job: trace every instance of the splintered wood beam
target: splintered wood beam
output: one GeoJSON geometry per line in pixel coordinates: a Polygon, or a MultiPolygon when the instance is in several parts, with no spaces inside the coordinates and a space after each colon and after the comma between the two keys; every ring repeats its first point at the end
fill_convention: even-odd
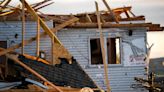
{"type": "MultiPolygon", "coordinates": [[[[142,27],[158,27],[161,25],[157,24],[143,23],[128,24],[112,24],[108,22],[104,23],[102,25],[103,28],[129,28],[142,27]]],[[[97,28],[98,27],[97,23],[78,23],[76,24],[67,26],[67,28],[97,28]]]]}
{"type": "Polygon", "coordinates": [[[88,22],[92,23],[92,21],[89,15],[86,13],[86,18],[88,21],[88,22]]]}
{"type": "Polygon", "coordinates": [[[163,31],[164,29],[164,27],[149,27],[148,31],[163,31]]]}
{"type": "Polygon", "coordinates": [[[55,47],[54,39],[52,39],[51,42],[51,50],[52,48],[51,52],[52,60],[52,65],[53,65],[57,64],[55,63],[56,59],[55,61],[55,56],[56,56],[54,52],[55,52],[55,48],[54,45],[55,47]]]}
{"type": "Polygon", "coordinates": [[[103,17],[104,16],[100,16],[100,18],[103,24],[104,23],[106,22],[103,17]]]}
{"type": "Polygon", "coordinates": [[[132,17],[136,17],[136,16],[130,9],[129,12],[134,16],[132,17]]]}
{"type": "Polygon", "coordinates": [[[128,17],[126,18],[130,18],[129,14],[128,14],[127,10],[124,9],[126,8],[123,8],[126,16],[128,17]]]}
{"type": "Polygon", "coordinates": [[[0,11],[5,8],[6,8],[6,6],[12,1],[10,0],[6,0],[5,2],[5,0],[0,4],[2,7],[1,6],[0,11]]]}
{"type": "Polygon", "coordinates": [[[59,92],[63,92],[61,89],[49,81],[41,75],[31,68],[22,62],[17,58],[17,56],[9,54],[6,54],[6,56],[10,59],[11,59],[20,65],[33,74],[43,81],[49,84],[50,85],[59,92]]]}
{"type": "Polygon", "coordinates": [[[47,2],[51,1],[53,0],[45,0],[41,2],[35,4],[32,8],[35,8],[47,2]]]}
{"type": "Polygon", "coordinates": [[[8,15],[14,13],[14,11],[9,11],[7,12],[2,13],[1,12],[0,17],[8,15]]]}
{"type": "Polygon", "coordinates": [[[43,63],[46,64],[50,65],[49,61],[47,61],[41,58],[33,56],[26,54],[22,55],[24,56],[28,59],[35,60],[43,63]]]}
{"type": "Polygon", "coordinates": [[[120,23],[119,22],[115,15],[107,3],[106,0],[102,0],[104,4],[112,16],[112,17],[115,21],[116,23],[120,23]]]}
{"type": "Polygon", "coordinates": [[[61,24],[60,23],[66,22],[65,21],[65,20],[58,18],[54,16],[44,15],[43,14],[39,16],[41,16],[45,17],[45,16],[49,19],[53,20],[53,22],[61,24]]]}
{"type": "MultiPolygon", "coordinates": [[[[58,32],[57,31],[62,29],[67,26],[79,20],[77,19],[79,18],[74,17],[76,18],[73,18],[61,24],[56,26],[56,27],[51,29],[53,33],[54,32],[58,32]]],[[[6,49],[7,50],[0,51],[0,56],[12,51],[18,48],[20,48],[22,43],[18,43],[20,44],[17,44],[6,49]]],[[[30,38],[29,40],[25,40],[24,43],[24,45],[26,45],[30,43],[31,43],[37,39],[36,35],[35,37],[30,38]]],[[[44,32],[40,34],[41,35],[39,36],[44,38],[47,34],[44,32]]]]}
{"type": "Polygon", "coordinates": [[[12,1],[10,0],[6,0],[5,4],[2,6],[5,7],[12,1]]]}
{"type": "Polygon", "coordinates": [[[24,54],[24,41],[25,29],[25,9],[24,11],[25,7],[25,2],[24,4],[25,0],[22,0],[22,44],[21,53],[24,54]]]}
{"type": "Polygon", "coordinates": [[[35,11],[39,11],[38,10],[45,7],[54,3],[55,2],[50,2],[52,3],[49,3],[43,6],[41,6],[35,9],[35,11]]]}
{"type": "Polygon", "coordinates": [[[77,22],[79,19],[75,17],[71,19],[70,20],[63,23],[59,25],[57,25],[57,27],[50,29],[54,32],[58,32],[57,31],[62,29],[63,28],[72,24],[75,22],[77,22]]]}
{"type": "Polygon", "coordinates": [[[123,7],[112,9],[112,11],[117,11],[115,12],[119,11],[123,11],[126,10],[127,11],[131,10],[131,6],[126,6],[128,7],[123,7]]]}
{"type": "Polygon", "coordinates": [[[145,17],[143,16],[136,16],[134,17],[126,18],[122,18],[118,21],[143,21],[141,20],[145,21],[145,17]]]}
{"type": "Polygon", "coordinates": [[[1,5],[2,4],[6,1],[4,0],[2,1],[0,1],[0,7],[1,5]]]}
{"type": "MultiPolygon", "coordinates": [[[[55,43],[57,43],[61,45],[62,45],[58,38],[57,37],[49,28],[46,24],[38,15],[30,5],[28,5],[28,4],[25,0],[24,4],[25,2],[25,6],[27,9],[27,11],[31,13],[36,21],[37,21],[39,17],[40,25],[43,29],[50,37],[51,39],[54,38],[55,43]]],[[[21,2],[22,2],[22,1],[21,0],[21,2]]]]}
{"type": "Polygon", "coordinates": [[[38,17],[37,24],[37,34],[36,47],[36,56],[39,57],[40,45],[40,22],[38,17]]]}
{"type": "Polygon", "coordinates": [[[104,36],[103,36],[101,23],[99,10],[98,5],[97,1],[96,3],[95,1],[96,11],[97,18],[99,33],[100,31],[100,42],[101,46],[102,56],[104,67],[105,77],[105,81],[107,89],[107,92],[110,92],[111,90],[108,78],[108,71],[107,67],[106,58],[107,58],[105,52],[105,48],[104,43],[105,45],[104,40],[104,36]]]}
{"type": "MultiPolygon", "coordinates": [[[[47,61],[41,58],[33,56],[26,54],[22,55],[28,59],[35,60],[49,65],[50,64],[49,61],[47,61]]],[[[0,47],[0,51],[7,50],[5,49],[0,47]]],[[[16,53],[15,51],[14,53],[16,53]]]]}

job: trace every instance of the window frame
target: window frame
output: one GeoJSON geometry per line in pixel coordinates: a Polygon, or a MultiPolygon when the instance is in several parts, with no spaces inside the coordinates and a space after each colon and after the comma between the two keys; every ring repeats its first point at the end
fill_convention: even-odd
{"type": "MultiPolygon", "coordinates": [[[[122,45],[121,47],[122,42],[122,38],[120,37],[110,37],[106,36],[108,37],[104,37],[104,43],[105,49],[106,59],[107,65],[108,67],[112,67],[123,66],[123,63],[122,60],[123,62],[122,58],[123,60],[122,55],[122,45]],[[119,42],[120,46],[119,44],[120,54],[120,64],[108,64],[108,60],[107,49],[107,39],[110,38],[119,38],[119,42]]],[[[88,38],[88,50],[89,58],[89,62],[88,62],[90,67],[98,67],[99,68],[105,66],[102,64],[91,64],[91,50],[90,45],[91,47],[90,40],[93,39],[100,39],[100,37],[94,37],[92,36],[88,38]]]]}

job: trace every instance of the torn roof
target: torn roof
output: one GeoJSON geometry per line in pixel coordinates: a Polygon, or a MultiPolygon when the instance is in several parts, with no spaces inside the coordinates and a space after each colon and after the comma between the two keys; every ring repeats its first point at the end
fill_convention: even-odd
{"type": "MultiPolygon", "coordinates": [[[[102,25],[103,28],[122,28],[145,27],[149,30],[147,31],[163,31],[164,27],[161,27],[160,24],[152,24],[151,22],[149,23],[145,23],[145,18],[143,15],[139,15],[139,16],[135,14],[131,11],[131,6],[115,8],[110,10],[109,5],[106,5],[108,9],[108,11],[99,11],[102,25]]],[[[74,14],[66,15],[44,14],[38,10],[42,8],[43,8],[53,3],[52,0],[46,0],[33,4],[30,5],[33,9],[42,19],[47,20],[54,20],[52,21],[56,24],[60,24],[74,17],[76,17],[80,20],[66,27],[70,28],[96,28],[98,27],[97,22],[96,15],[97,17],[96,12],[92,12],[76,14],[72,15],[74,14]]],[[[21,21],[21,9],[20,5],[15,7],[7,5],[12,0],[3,0],[7,2],[0,2],[0,21],[21,21]]],[[[28,21],[34,20],[33,16],[25,9],[25,14],[26,20],[30,20],[28,21]]]]}

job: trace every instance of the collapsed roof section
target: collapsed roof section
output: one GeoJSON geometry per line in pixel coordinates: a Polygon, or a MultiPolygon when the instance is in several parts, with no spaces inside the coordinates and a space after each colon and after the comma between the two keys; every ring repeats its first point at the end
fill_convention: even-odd
{"type": "MultiPolygon", "coordinates": [[[[131,6],[123,7],[112,9],[110,9],[109,5],[103,0],[104,3],[108,10],[109,11],[100,11],[100,15],[102,26],[102,27],[107,28],[132,28],[145,27],[149,30],[147,31],[163,31],[164,27],[161,27],[159,24],[145,23],[145,17],[142,15],[138,16],[134,14],[131,10],[132,7],[131,6]],[[141,21],[139,22],[135,23],[137,22],[135,21],[141,21]],[[142,24],[141,22],[142,20],[142,24]]],[[[33,4],[31,6],[39,15],[42,19],[47,20],[53,20],[55,24],[60,24],[72,18],[72,17],[76,17],[79,18],[79,21],[71,25],[67,26],[69,28],[97,28],[97,25],[96,12],[85,13],[65,15],[45,14],[42,13],[38,10],[49,5],[53,3],[52,0],[44,0],[44,1],[33,4]]],[[[17,7],[10,6],[8,5],[11,0],[3,0],[7,2],[1,2],[0,5],[0,21],[17,21],[21,20],[21,9],[20,5],[16,6],[17,7]]],[[[28,13],[27,9],[25,9],[26,20],[34,20],[34,18],[28,13]]]]}
{"type": "MultiPolygon", "coordinates": [[[[159,25],[161,24],[152,24],[151,22],[147,23],[145,23],[145,16],[141,15],[140,16],[136,16],[131,10],[132,7],[130,6],[126,7],[122,7],[118,8],[112,10],[115,15],[115,17],[118,21],[117,23],[112,17],[111,13],[108,11],[100,11],[100,16],[103,29],[104,28],[133,28],[144,27],[148,28],[148,31],[163,31],[164,28],[159,25]]],[[[48,15],[50,19],[55,20],[53,21],[57,24],[59,24],[65,21],[66,20],[70,19],[71,17],[75,17],[79,18],[79,21],[71,25],[67,26],[69,28],[98,28],[96,16],[96,12],[91,12],[93,13],[84,13],[73,15],[48,15]]]]}

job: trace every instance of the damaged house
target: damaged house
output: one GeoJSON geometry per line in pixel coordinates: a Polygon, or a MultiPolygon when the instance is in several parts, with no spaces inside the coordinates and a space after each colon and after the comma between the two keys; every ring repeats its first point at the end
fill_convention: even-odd
{"type": "Polygon", "coordinates": [[[144,16],[138,16],[132,13],[130,6],[126,7],[122,7],[111,10],[107,3],[103,0],[106,7],[107,7],[108,11],[100,11],[88,13],[84,13],[72,15],[55,15],[41,14],[37,12],[43,3],[51,0],[46,0],[33,6],[24,1],[25,10],[24,13],[26,22],[22,23],[22,11],[20,7],[12,8],[8,13],[1,11],[0,20],[0,45],[1,49],[0,54],[1,70],[0,72],[1,76],[1,80],[6,80],[8,75],[15,78],[20,76],[30,78],[37,81],[44,81],[43,78],[39,79],[35,76],[36,73],[31,74],[31,69],[30,71],[19,63],[14,63],[15,59],[12,58],[16,56],[4,55],[10,52],[19,54],[18,57],[21,62],[29,67],[47,79],[50,85],[49,81],[58,86],[67,86],[75,88],[82,88],[87,87],[95,89],[107,90],[105,76],[107,76],[109,83],[111,92],[144,92],[148,91],[144,88],[141,88],[139,83],[134,80],[134,76],[135,77],[141,76],[147,78],[147,72],[145,69],[149,57],[148,52],[149,52],[147,44],[147,32],[154,31],[163,31],[163,27],[158,24],[146,23],[144,16]],[[101,42],[100,30],[102,31],[103,39],[103,45],[101,42]],[[108,74],[105,74],[104,67],[106,68],[108,74]],[[104,59],[107,65],[102,64],[104,59]],[[105,53],[103,58],[102,53],[105,53]],[[103,46],[103,50],[101,46],[103,46]]]}

